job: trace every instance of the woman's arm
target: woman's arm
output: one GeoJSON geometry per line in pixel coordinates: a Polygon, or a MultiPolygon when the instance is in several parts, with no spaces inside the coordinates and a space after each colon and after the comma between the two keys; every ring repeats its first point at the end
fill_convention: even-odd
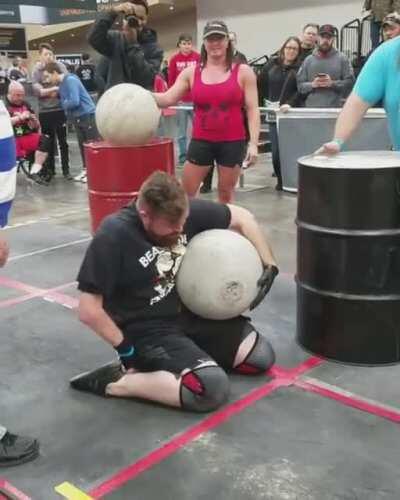
{"type": "Polygon", "coordinates": [[[193,66],[184,70],[178,77],[176,81],[172,87],[163,93],[152,93],[157,103],[160,108],[165,108],[171,106],[176,105],[183,95],[184,96],[191,88],[191,83],[194,70],[193,66]]]}
{"type": "Polygon", "coordinates": [[[247,115],[250,139],[247,160],[249,166],[253,164],[257,161],[258,153],[258,146],[261,122],[260,117],[260,113],[258,105],[258,99],[257,80],[254,72],[248,65],[242,65],[240,69],[243,79],[243,86],[245,101],[245,106],[247,115]]]}

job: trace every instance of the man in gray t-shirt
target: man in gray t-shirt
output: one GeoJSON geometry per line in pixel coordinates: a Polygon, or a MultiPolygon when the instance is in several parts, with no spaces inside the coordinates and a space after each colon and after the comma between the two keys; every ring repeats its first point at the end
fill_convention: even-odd
{"type": "Polygon", "coordinates": [[[344,54],[338,51],[333,47],[336,34],[336,29],[331,25],[322,25],[319,31],[318,45],[314,52],[305,59],[297,75],[298,90],[305,98],[305,106],[309,108],[334,108],[341,107],[343,103],[343,99],[346,98],[351,89],[354,82],[354,73],[351,64],[344,54]]]}
{"type": "MultiPolygon", "coordinates": [[[[49,182],[55,174],[55,163],[54,156],[57,139],[61,157],[62,170],[64,177],[68,180],[73,180],[70,174],[69,159],[69,153],[67,139],[67,122],[65,114],[62,108],[58,92],[58,87],[53,86],[47,82],[43,75],[44,66],[49,62],[53,62],[55,60],[52,48],[49,44],[42,43],[39,47],[40,60],[36,65],[32,75],[32,80],[35,92],[39,99],[39,120],[41,125],[42,133],[50,137],[50,149],[48,158],[40,174],[49,182]]],[[[66,74],[67,70],[64,64],[57,62],[64,73],[66,74]]]]}

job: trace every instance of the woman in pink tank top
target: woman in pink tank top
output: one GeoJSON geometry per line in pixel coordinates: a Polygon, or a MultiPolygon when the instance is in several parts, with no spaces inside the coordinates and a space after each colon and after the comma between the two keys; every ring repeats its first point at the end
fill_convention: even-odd
{"type": "Polygon", "coordinates": [[[181,73],[172,87],[165,93],[154,94],[156,101],[161,108],[175,105],[186,92],[191,91],[194,107],[194,115],[192,139],[188,149],[183,178],[183,185],[189,197],[195,197],[203,180],[212,166],[218,165],[218,190],[219,202],[231,204],[243,161],[249,166],[257,161],[257,149],[260,127],[260,115],[258,105],[256,77],[252,69],[246,65],[233,63],[233,48],[229,38],[229,30],[223,21],[212,21],[205,26],[203,34],[203,45],[201,51],[201,63],[195,67],[189,67],[181,73]],[[245,116],[248,122],[249,138],[246,131],[245,116]]]}

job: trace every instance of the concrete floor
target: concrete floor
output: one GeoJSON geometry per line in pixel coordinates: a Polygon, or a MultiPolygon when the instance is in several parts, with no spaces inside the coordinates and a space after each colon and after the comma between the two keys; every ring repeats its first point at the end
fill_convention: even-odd
{"type": "MultiPolygon", "coordinates": [[[[12,248],[10,263],[0,274],[0,321],[3,340],[0,355],[1,422],[16,431],[39,437],[42,455],[34,462],[16,468],[0,470],[0,485],[14,491],[15,498],[36,500],[101,498],[135,500],[200,500],[204,499],[233,500],[398,500],[400,488],[400,438],[397,424],[400,420],[400,406],[396,381],[400,367],[356,368],[323,361],[304,352],[295,342],[296,303],[294,278],[296,253],[295,225],[296,196],[275,192],[269,161],[264,162],[246,173],[245,187],[238,192],[237,202],[253,210],[268,235],[279,261],[281,272],[269,296],[253,315],[254,322],[273,344],[277,354],[277,364],[266,376],[252,378],[233,376],[231,400],[225,407],[211,415],[195,415],[134,401],[103,399],[69,390],[68,379],[81,371],[108,361],[114,353],[77,321],[75,310],[78,296],[74,282],[84,252],[90,238],[86,186],[66,181],[59,175],[50,187],[29,186],[24,177],[19,177],[17,197],[9,227],[5,231],[12,248]]],[[[73,172],[80,170],[76,144],[72,144],[73,172]]]]}

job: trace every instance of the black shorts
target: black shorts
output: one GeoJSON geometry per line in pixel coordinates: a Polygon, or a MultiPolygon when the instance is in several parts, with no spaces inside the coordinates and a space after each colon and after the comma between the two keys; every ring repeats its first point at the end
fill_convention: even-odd
{"type": "Polygon", "coordinates": [[[192,139],[190,143],[186,157],[189,162],[199,166],[213,166],[215,163],[220,166],[230,167],[241,166],[246,156],[247,148],[247,141],[243,140],[236,141],[216,142],[212,142],[201,140],[192,139]]]}
{"type": "Polygon", "coordinates": [[[192,315],[183,316],[178,320],[149,320],[136,323],[124,331],[124,336],[131,341],[136,350],[136,360],[135,367],[142,372],[165,371],[180,374],[184,369],[193,368],[206,361],[213,361],[226,370],[232,369],[238,348],[251,329],[245,328],[249,318],[241,316],[229,320],[221,321],[206,320],[192,315]]]}

